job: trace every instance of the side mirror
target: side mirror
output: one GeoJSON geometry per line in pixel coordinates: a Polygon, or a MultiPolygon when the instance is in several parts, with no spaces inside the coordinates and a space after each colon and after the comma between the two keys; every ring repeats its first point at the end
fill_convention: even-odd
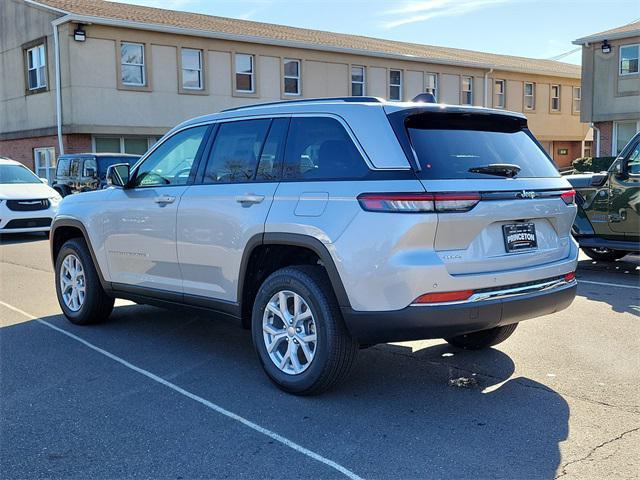
{"type": "Polygon", "coordinates": [[[43,183],[47,185],[49,184],[49,182],[47,178],[41,178],[43,177],[39,178],[41,181],[43,183]]]}
{"type": "Polygon", "coordinates": [[[126,163],[120,164],[115,164],[108,167],[106,174],[106,179],[107,185],[111,186],[122,187],[126,186],[129,180],[130,170],[130,165],[126,163]]]}

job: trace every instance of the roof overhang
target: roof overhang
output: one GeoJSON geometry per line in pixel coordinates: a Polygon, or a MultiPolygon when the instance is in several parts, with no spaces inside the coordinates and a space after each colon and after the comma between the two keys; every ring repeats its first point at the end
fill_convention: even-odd
{"type": "Polygon", "coordinates": [[[580,79],[580,71],[575,74],[561,73],[531,68],[516,68],[495,64],[476,62],[454,61],[447,59],[399,54],[361,49],[342,47],[291,40],[286,40],[247,35],[241,35],[198,29],[194,29],[151,23],[136,22],[122,19],[81,15],[50,7],[35,0],[24,0],[29,4],[54,11],[64,15],[54,21],[57,26],[69,22],[87,24],[93,24],[159,32],[241,42],[263,44],[311,50],[332,52],[416,62],[455,66],[488,70],[494,69],[500,71],[520,73],[527,73],[547,76],[580,79]]]}
{"type": "Polygon", "coordinates": [[[640,36],[640,28],[632,30],[623,32],[611,33],[606,33],[606,32],[585,37],[574,40],[571,44],[578,45],[587,45],[591,43],[600,42],[606,40],[615,40],[629,38],[637,36],[640,36]]]}

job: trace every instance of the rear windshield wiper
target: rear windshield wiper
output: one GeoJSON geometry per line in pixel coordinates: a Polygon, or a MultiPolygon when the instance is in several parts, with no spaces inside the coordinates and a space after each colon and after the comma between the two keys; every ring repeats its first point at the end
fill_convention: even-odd
{"type": "Polygon", "coordinates": [[[475,167],[468,169],[469,172],[500,176],[511,178],[515,177],[521,169],[521,167],[517,165],[513,164],[490,164],[483,166],[475,167]]]}

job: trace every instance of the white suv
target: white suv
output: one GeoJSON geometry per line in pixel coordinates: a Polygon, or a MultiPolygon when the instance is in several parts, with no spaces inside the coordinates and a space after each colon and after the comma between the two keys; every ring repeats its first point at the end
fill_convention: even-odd
{"type": "Polygon", "coordinates": [[[572,303],[576,289],[575,272],[578,250],[570,234],[576,210],[573,191],[530,132],[521,114],[477,108],[414,103],[388,103],[375,98],[343,98],[285,102],[240,108],[190,120],[173,129],[131,169],[125,164],[111,167],[108,176],[113,188],[65,198],[52,227],[51,243],[59,302],[65,315],[76,324],[96,323],[109,317],[116,296],[143,303],[196,308],[230,316],[252,330],[255,347],[266,373],[281,389],[306,395],[327,389],[347,374],[360,345],[439,337],[460,348],[484,348],[506,340],[521,320],[557,312],[572,303]]]}

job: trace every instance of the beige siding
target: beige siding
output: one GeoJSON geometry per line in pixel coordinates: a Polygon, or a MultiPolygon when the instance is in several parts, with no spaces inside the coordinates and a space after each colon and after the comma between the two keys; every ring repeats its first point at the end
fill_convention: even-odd
{"type": "Polygon", "coordinates": [[[375,96],[384,98],[388,98],[387,85],[387,69],[379,67],[369,67],[367,73],[367,88],[366,95],[375,96]]]}
{"type": "Polygon", "coordinates": [[[440,84],[439,85],[440,92],[439,93],[439,100],[441,103],[456,104],[460,104],[460,75],[440,74],[439,77],[440,84]]]}
{"type": "Polygon", "coordinates": [[[405,75],[404,96],[406,100],[410,100],[423,91],[424,83],[424,74],[422,71],[406,70],[405,75]]]}

